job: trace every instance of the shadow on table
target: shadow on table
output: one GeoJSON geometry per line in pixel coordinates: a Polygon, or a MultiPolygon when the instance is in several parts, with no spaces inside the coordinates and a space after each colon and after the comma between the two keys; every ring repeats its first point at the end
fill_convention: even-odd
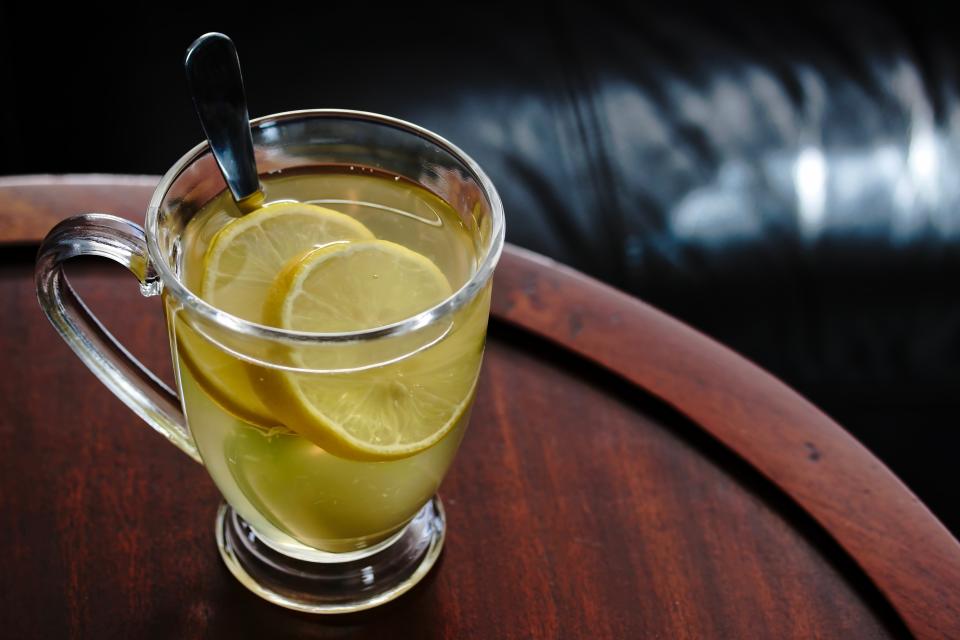
{"type": "MultiPolygon", "coordinates": [[[[395,601],[371,610],[349,614],[322,616],[290,611],[264,601],[247,590],[231,576],[227,576],[219,593],[218,602],[211,604],[205,627],[198,635],[205,637],[325,638],[375,638],[394,637],[398,634],[409,637],[428,638],[441,637],[443,619],[439,614],[436,582],[444,563],[442,554],[437,564],[421,583],[395,601]]],[[[227,569],[220,567],[226,575],[227,569]]]]}

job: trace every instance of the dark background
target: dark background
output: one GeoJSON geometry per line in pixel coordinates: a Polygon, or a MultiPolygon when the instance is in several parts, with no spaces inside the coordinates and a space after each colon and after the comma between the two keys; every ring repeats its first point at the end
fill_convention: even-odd
{"type": "Polygon", "coordinates": [[[338,6],[184,9],[173,6],[57,9],[26,3],[0,4],[0,174],[101,172],[160,174],[201,138],[181,69],[184,50],[197,35],[214,29],[232,36],[240,52],[252,116],[302,108],[335,107],[375,111],[414,121],[454,141],[483,165],[504,197],[509,240],[555,257],[664,308],[770,369],[822,407],[887,462],[956,533],[960,533],[960,488],[956,468],[960,398],[960,106],[960,51],[953,17],[935,3],[790,3],[758,8],[744,3],[638,3],[626,8],[607,3],[504,5],[427,4],[385,9],[360,2],[338,6]],[[811,173],[821,192],[805,203],[811,173]]]}

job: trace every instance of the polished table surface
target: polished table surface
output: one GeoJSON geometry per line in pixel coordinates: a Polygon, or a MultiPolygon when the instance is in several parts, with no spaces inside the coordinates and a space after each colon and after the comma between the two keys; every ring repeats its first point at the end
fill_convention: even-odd
{"type": "MultiPolygon", "coordinates": [[[[100,384],[62,343],[37,306],[32,276],[36,244],[48,228],[71,213],[102,210],[141,221],[155,178],[110,176],[0,178],[0,296],[4,302],[0,346],[5,373],[0,379],[0,498],[5,542],[0,561],[0,627],[9,638],[421,637],[426,638],[795,638],[960,637],[960,546],[920,502],[872,455],[822,413],[759,368],[653,308],[539,256],[508,246],[496,276],[490,339],[471,427],[442,491],[450,530],[441,561],[412,592],[377,610],[335,617],[314,617],[282,610],[251,595],[223,568],[213,541],[213,518],[220,496],[203,470],[148,429],[100,384]]],[[[67,267],[71,280],[102,320],[143,362],[169,378],[169,353],[159,301],[140,297],[134,280],[119,266],[86,260],[67,267]]]]}

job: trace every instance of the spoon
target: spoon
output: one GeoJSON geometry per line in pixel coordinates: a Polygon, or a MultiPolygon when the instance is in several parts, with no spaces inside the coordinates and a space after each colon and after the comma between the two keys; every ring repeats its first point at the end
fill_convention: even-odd
{"type": "Polygon", "coordinates": [[[212,32],[200,36],[188,48],[184,62],[189,87],[198,116],[212,152],[235,201],[242,212],[247,213],[262,205],[264,197],[257,171],[247,106],[238,56],[234,45],[230,38],[221,33],[212,32]]]}

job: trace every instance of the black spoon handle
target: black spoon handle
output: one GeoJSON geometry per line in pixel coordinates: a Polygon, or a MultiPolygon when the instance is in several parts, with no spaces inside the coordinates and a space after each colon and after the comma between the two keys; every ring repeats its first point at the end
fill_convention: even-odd
{"type": "Polygon", "coordinates": [[[200,121],[222,174],[235,200],[242,205],[255,199],[262,192],[255,161],[248,111],[238,56],[234,44],[225,34],[206,33],[193,42],[186,52],[185,65],[189,86],[200,121]]]}

